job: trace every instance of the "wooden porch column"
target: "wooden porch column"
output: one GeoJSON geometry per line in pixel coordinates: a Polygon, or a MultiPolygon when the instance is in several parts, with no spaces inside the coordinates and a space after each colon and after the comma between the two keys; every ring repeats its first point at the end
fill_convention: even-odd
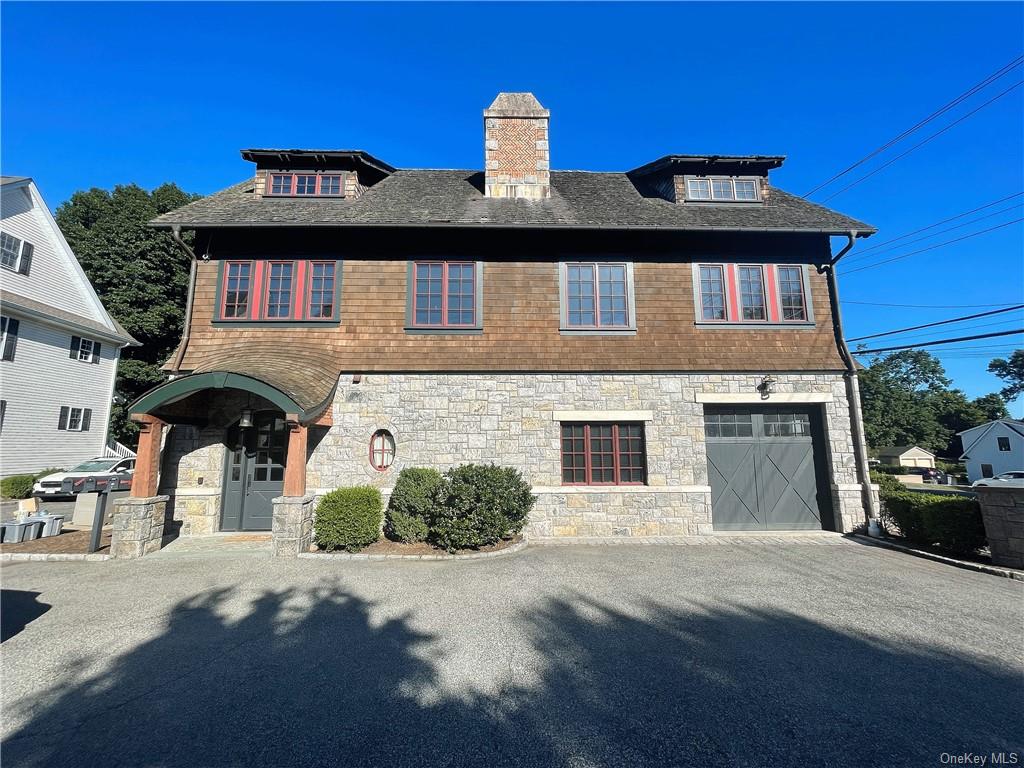
{"type": "Polygon", "coordinates": [[[292,422],[288,424],[289,430],[287,449],[287,456],[284,476],[283,497],[297,497],[304,496],[306,492],[306,460],[308,427],[301,424],[292,422]]]}
{"type": "Polygon", "coordinates": [[[131,419],[139,424],[141,429],[138,446],[135,470],[132,481],[131,496],[139,498],[149,498],[157,495],[159,466],[163,421],[148,414],[132,414],[131,419]]]}

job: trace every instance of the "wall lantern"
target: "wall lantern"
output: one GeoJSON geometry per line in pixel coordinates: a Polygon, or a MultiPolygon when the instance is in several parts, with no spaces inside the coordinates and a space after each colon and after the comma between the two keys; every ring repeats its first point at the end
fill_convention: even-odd
{"type": "Polygon", "coordinates": [[[776,379],[770,375],[765,375],[756,389],[761,393],[761,399],[766,400],[775,392],[776,379]]]}
{"type": "Polygon", "coordinates": [[[247,408],[242,410],[238,426],[241,428],[249,428],[253,426],[253,414],[252,410],[247,408]]]}

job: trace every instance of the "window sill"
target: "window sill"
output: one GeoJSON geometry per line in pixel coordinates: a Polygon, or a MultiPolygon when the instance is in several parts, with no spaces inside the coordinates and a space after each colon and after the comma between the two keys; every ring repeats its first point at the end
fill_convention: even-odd
{"type": "Polygon", "coordinates": [[[637,335],[637,331],[635,327],[623,328],[583,328],[562,326],[559,330],[561,335],[572,336],[633,336],[637,335]]]}
{"type": "Polygon", "coordinates": [[[812,321],[771,322],[763,321],[695,321],[695,326],[704,329],[722,328],[727,329],[743,329],[747,330],[758,329],[778,330],[783,329],[812,329],[816,327],[816,323],[812,321]]]}
{"type": "Polygon", "coordinates": [[[274,319],[258,320],[212,320],[212,326],[217,327],[258,328],[307,327],[327,327],[340,325],[340,320],[336,318],[323,320],[290,320],[284,319],[278,320],[274,319]]]}

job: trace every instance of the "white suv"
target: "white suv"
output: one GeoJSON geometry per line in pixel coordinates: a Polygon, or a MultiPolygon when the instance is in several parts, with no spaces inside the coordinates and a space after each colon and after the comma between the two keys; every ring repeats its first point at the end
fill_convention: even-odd
{"type": "Polygon", "coordinates": [[[97,457],[84,462],[65,472],[54,473],[38,479],[33,487],[33,495],[42,498],[55,498],[67,496],[62,487],[62,482],[65,478],[90,477],[130,477],[134,474],[135,458],[111,458],[97,457]]]}
{"type": "Polygon", "coordinates": [[[989,486],[994,487],[1024,487],[1024,471],[1012,471],[1002,473],[993,477],[980,479],[972,483],[972,487],[985,487],[989,486]]]}

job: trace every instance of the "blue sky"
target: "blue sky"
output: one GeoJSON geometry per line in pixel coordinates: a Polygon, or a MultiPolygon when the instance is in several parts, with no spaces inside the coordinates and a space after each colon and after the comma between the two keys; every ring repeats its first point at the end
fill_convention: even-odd
{"type": "MultiPolygon", "coordinates": [[[[555,169],[625,170],[668,153],[781,153],[790,158],[772,182],[801,195],[1020,55],[1024,7],[1018,3],[804,4],[253,4],[4,3],[2,35],[2,172],[34,176],[53,208],[77,189],[134,182],[149,188],[170,180],[191,191],[207,194],[243,179],[252,169],[237,152],[247,146],[362,148],[397,166],[475,168],[482,166],[482,110],[500,90],[532,90],[552,113],[552,164],[555,169]]],[[[921,148],[827,204],[879,227],[877,243],[1024,190],[1024,88],[1018,88],[921,148]]],[[[1020,223],[840,279],[848,336],[853,337],[986,310],[959,306],[1024,302],[1024,229],[1020,223]],[[930,308],[872,306],[853,302],[951,306],[930,308]]],[[[999,381],[985,372],[989,352],[1004,356],[1022,337],[971,342],[967,351],[939,351],[954,382],[974,397],[999,388],[999,381]]],[[[1021,196],[937,229],[1011,209],[936,237],[850,264],[863,265],[1021,218],[1021,196]]],[[[860,171],[866,172],[1021,80],[1020,67],[860,171]]],[[[1018,312],[890,341],[919,340],[1024,327],[1018,312]]],[[[812,199],[821,200],[844,185],[838,184],[812,199]]]]}

